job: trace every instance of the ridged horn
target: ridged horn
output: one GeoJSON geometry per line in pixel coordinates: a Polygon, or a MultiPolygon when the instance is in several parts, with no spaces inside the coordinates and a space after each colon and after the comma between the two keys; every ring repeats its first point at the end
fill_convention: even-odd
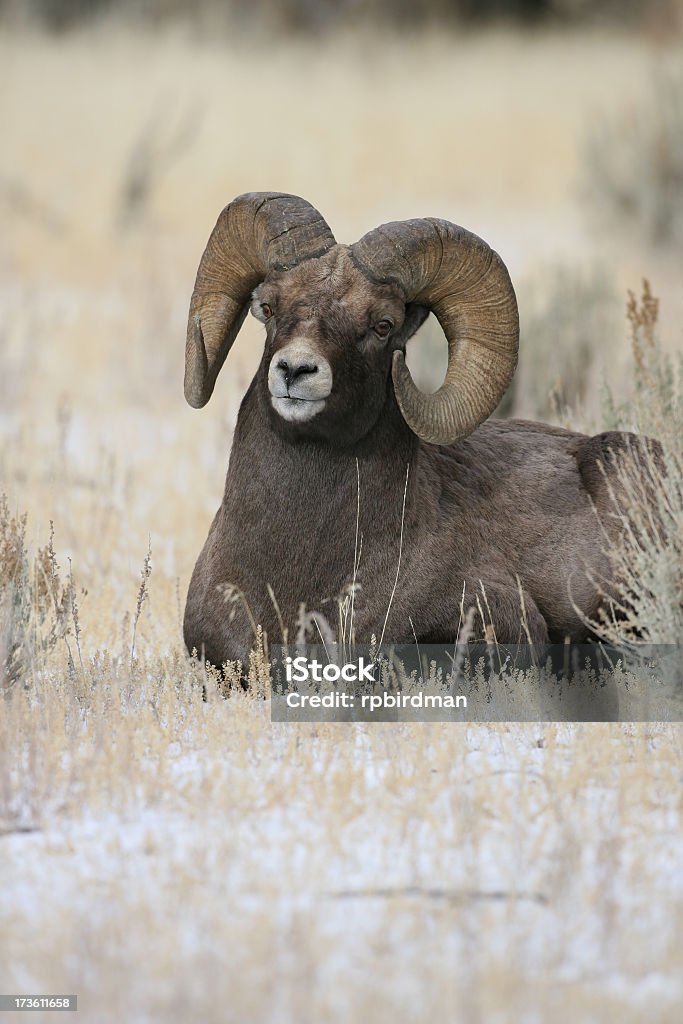
{"type": "Polygon", "coordinates": [[[448,347],[448,366],[443,386],[433,395],[422,394],[413,381],[402,352],[394,352],[392,371],[395,393],[402,415],[415,434],[425,441],[445,445],[470,433],[494,411],[512,379],[517,363],[519,327],[516,297],[506,267],[498,255],[479,237],[447,221],[429,218],[388,223],[371,231],[350,248],[359,268],[376,282],[395,282],[404,290],[406,301],[425,305],[434,312],[446,336],[448,347]]]}
{"type": "Polygon", "coordinates": [[[247,193],[238,197],[223,209],[210,236],[199,265],[190,305],[186,344],[184,391],[187,402],[196,409],[204,406],[211,396],[217,376],[247,314],[252,291],[265,277],[270,270],[287,270],[307,259],[323,255],[335,244],[334,236],[324,219],[312,205],[297,196],[279,193],[247,193]]]}

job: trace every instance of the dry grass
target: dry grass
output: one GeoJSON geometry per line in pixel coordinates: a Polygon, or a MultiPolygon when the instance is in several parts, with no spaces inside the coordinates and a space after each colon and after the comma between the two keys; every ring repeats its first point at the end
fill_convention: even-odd
{"type": "Polygon", "coordinates": [[[620,344],[623,334],[619,300],[611,276],[600,266],[577,269],[570,264],[560,264],[546,269],[540,280],[523,282],[520,292],[520,325],[523,347],[519,370],[502,403],[501,414],[545,421],[586,422],[599,406],[603,382],[611,376],[611,361],[620,344]]]}
{"type": "MultiPolygon", "coordinates": [[[[651,272],[663,304],[658,333],[664,352],[680,343],[683,303],[675,265],[655,250],[624,248],[619,234],[601,234],[577,202],[581,130],[598,90],[605,104],[619,103],[643,81],[653,55],[632,39],[495,36],[403,41],[346,40],[331,50],[269,49],[254,72],[254,56],[178,37],[94,32],[55,43],[31,36],[0,40],[4,137],[0,169],[0,432],[2,592],[0,746],[0,868],[7,895],[0,905],[0,955],[4,991],[78,991],[82,1018],[89,1021],[519,1020],[676,1020],[681,999],[680,732],[676,725],[271,725],[259,659],[254,659],[252,692],[219,699],[213,680],[181,652],[179,621],[189,573],[220,497],[237,406],[259,355],[258,329],[245,328],[207,410],[199,415],[183,407],[181,385],[184,318],[197,258],[220,206],[242,190],[274,187],[303,194],[318,204],[345,240],[387,218],[433,213],[453,218],[492,240],[518,279],[540,284],[547,261],[609,265],[617,290],[651,272]]],[[[624,397],[630,354],[618,331],[608,343],[616,408],[624,397]]],[[[585,419],[600,420],[593,379],[585,419]]]]}
{"type": "Polygon", "coordinates": [[[601,1019],[675,1019],[679,990],[681,907],[673,903],[680,752],[676,727],[521,726],[272,726],[265,702],[246,695],[202,703],[199,682],[173,659],[143,663],[131,674],[125,659],[104,656],[89,672],[94,684],[85,700],[64,672],[45,678],[32,699],[13,700],[3,721],[1,778],[4,829],[17,830],[2,837],[3,877],[11,876],[13,896],[2,906],[3,982],[10,990],[78,991],[83,1018],[90,1021],[354,1020],[366,1012],[375,1020],[520,1018],[533,1013],[552,1020],[601,1019]]]}
{"type": "Polygon", "coordinates": [[[613,513],[624,525],[623,543],[610,549],[613,577],[618,580],[623,597],[603,618],[597,630],[608,642],[637,648],[642,645],[679,643],[683,632],[683,357],[673,358],[662,350],[658,337],[659,302],[645,278],[640,298],[630,291],[627,308],[633,358],[633,388],[628,400],[622,403],[616,401],[610,387],[605,390],[605,412],[609,428],[631,430],[661,440],[663,448],[660,456],[652,449],[620,460],[611,490],[613,513]]]}
{"type": "Polygon", "coordinates": [[[657,243],[680,243],[683,239],[683,75],[679,68],[671,72],[666,67],[657,69],[647,92],[635,103],[627,104],[615,114],[596,118],[586,141],[587,184],[591,189],[597,207],[610,210],[615,218],[633,226],[639,233],[646,232],[657,243]]]}

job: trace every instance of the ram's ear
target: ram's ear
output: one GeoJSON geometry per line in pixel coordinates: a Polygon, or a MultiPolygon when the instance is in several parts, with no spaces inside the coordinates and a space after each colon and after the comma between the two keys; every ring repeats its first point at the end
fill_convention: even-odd
{"type": "Polygon", "coordinates": [[[414,303],[410,303],[406,305],[406,312],[404,321],[400,329],[395,336],[394,341],[396,347],[403,348],[411,337],[415,334],[425,321],[429,315],[430,311],[427,307],[414,303]]]}

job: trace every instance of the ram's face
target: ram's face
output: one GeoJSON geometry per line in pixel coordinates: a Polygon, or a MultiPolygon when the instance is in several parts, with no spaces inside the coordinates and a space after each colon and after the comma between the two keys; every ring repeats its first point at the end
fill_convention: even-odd
{"type": "Polygon", "coordinates": [[[339,246],[325,256],[308,261],[291,271],[272,272],[252,295],[252,314],[266,325],[266,337],[262,381],[273,420],[280,431],[292,437],[326,438],[341,445],[363,438],[376,421],[386,401],[390,385],[392,352],[404,345],[428,314],[426,309],[405,304],[397,285],[373,283],[353,264],[346,248],[339,246]]]}

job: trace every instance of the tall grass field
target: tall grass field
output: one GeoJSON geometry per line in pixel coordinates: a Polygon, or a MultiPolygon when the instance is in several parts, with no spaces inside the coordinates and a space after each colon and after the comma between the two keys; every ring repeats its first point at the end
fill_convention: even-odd
{"type": "MultiPolygon", "coordinates": [[[[632,524],[613,564],[628,596],[618,615],[593,624],[609,644],[680,644],[683,639],[683,300],[681,246],[683,203],[681,43],[661,33],[501,28],[312,37],[201,36],[181,26],[130,26],[113,18],[54,36],[20,25],[0,34],[0,910],[0,994],[78,994],[77,1019],[90,1024],[396,1022],[678,1022],[683,1012],[682,749],[680,723],[271,723],[267,671],[252,658],[250,690],[230,689],[184,651],[180,626],[189,577],[222,493],[237,411],[263,351],[259,324],[246,322],[206,410],[192,411],[182,399],[185,322],[196,266],[219,209],[242,191],[277,190],[302,195],[320,209],[340,241],[350,242],[383,221],[430,215],[450,219],[483,236],[505,260],[518,293],[521,320],[520,365],[501,411],[585,430],[636,429],[663,441],[668,473],[652,481],[660,526],[651,529],[639,483],[625,473],[621,495],[632,524]]],[[[431,318],[409,348],[409,361],[422,387],[438,387],[445,362],[443,337],[431,318]]]]}

